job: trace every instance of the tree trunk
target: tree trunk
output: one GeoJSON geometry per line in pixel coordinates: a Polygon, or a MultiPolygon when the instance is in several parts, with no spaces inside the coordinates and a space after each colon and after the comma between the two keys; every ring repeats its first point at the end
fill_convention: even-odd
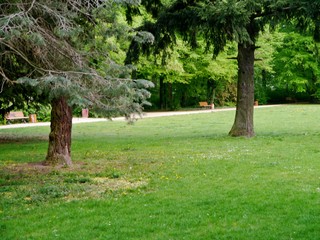
{"type": "Polygon", "coordinates": [[[216,85],[214,80],[210,79],[208,80],[207,81],[207,100],[209,104],[214,104],[215,95],[216,89],[216,85]]]}
{"type": "Polygon", "coordinates": [[[254,136],[253,118],[254,104],[254,55],[255,45],[247,43],[246,44],[242,44],[238,43],[238,58],[237,56],[238,63],[238,74],[237,97],[236,114],[234,123],[232,128],[229,133],[229,135],[234,136],[241,136],[250,137],[254,136]]]}
{"type": "Polygon", "coordinates": [[[158,87],[160,87],[159,92],[159,105],[160,109],[164,109],[165,107],[165,87],[164,78],[161,74],[160,76],[160,80],[159,78],[160,85],[159,83],[160,86],[158,87]]]}
{"type": "Polygon", "coordinates": [[[167,103],[166,110],[169,107],[170,110],[174,110],[175,106],[174,105],[173,96],[172,83],[168,82],[170,83],[166,83],[167,89],[167,103]]]}
{"type": "Polygon", "coordinates": [[[53,100],[51,104],[52,105],[51,118],[51,131],[49,135],[49,143],[47,155],[46,159],[45,164],[50,165],[68,165],[68,166],[72,165],[71,156],[71,141],[72,119],[72,110],[70,106],[69,107],[66,100],[63,96],[61,98],[53,100]]]}

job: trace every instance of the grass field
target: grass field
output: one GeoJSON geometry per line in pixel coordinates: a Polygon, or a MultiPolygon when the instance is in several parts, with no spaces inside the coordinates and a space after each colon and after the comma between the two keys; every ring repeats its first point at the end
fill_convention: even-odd
{"type": "Polygon", "coordinates": [[[320,239],[320,105],[291,105],[255,109],[255,123],[256,137],[250,139],[227,137],[233,122],[235,111],[143,119],[130,126],[123,122],[105,122],[74,125],[72,150],[73,168],[59,168],[40,167],[37,163],[45,158],[49,127],[0,130],[0,239],[146,239],[195,239],[253,239],[258,240],[320,239]]]}

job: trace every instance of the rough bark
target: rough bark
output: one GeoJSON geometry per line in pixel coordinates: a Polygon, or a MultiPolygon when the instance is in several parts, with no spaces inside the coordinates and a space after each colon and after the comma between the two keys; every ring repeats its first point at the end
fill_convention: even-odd
{"type": "Polygon", "coordinates": [[[216,85],[214,80],[210,79],[208,80],[207,81],[207,102],[210,104],[214,104],[215,95],[216,89],[216,85]]]}
{"type": "Polygon", "coordinates": [[[241,136],[250,137],[254,136],[253,111],[254,113],[254,55],[255,45],[247,43],[245,44],[238,44],[238,74],[237,97],[236,114],[234,123],[232,128],[229,133],[229,135],[234,136],[241,136]]]}
{"type": "Polygon", "coordinates": [[[71,107],[67,103],[65,98],[61,97],[61,98],[53,100],[51,104],[52,105],[51,118],[51,131],[49,135],[49,143],[47,155],[46,159],[45,164],[50,165],[68,165],[68,166],[72,165],[71,156],[71,141],[72,119],[72,111],[71,107]]]}

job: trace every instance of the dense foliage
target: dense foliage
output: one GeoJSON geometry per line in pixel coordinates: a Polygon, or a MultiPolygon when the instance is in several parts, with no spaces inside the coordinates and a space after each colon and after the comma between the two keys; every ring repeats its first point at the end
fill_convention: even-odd
{"type": "MultiPolygon", "coordinates": [[[[33,22],[32,11],[37,9],[39,15],[42,11],[40,6],[55,10],[50,1],[37,2],[31,1],[19,5],[19,1],[14,1],[10,6],[3,2],[1,27],[3,53],[1,57],[1,89],[0,101],[2,114],[13,109],[24,109],[30,113],[33,108],[24,103],[39,102],[48,103],[47,95],[54,95],[64,90],[70,78],[73,87],[68,88],[73,103],[83,107],[92,106],[96,103],[96,112],[103,113],[105,109],[110,115],[117,114],[117,109],[125,107],[118,102],[116,108],[112,107],[114,102],[95,98],[102,95],[97,89],[105,88],[108,95],[117,89],[121,93],[124,89],[119,86],[127,86],[124,79],[129,77],[132,67],[128,68],[122,66],[129,43],[131,27],[124,21],[125,16],[134,28],[151,32],[153,36],[144,31],[135,36],[125,63],[136,62],[138,68],[132,76],[152,80],[156,87],[152,91],[152,108],[176,109],[182,107],[193,107],[203,100],[222,106],[235,104],[236,88],[236,71],[235,60],[237,52],[236,47],[227,41],[234,39],[240,42],[250,38],[246,29],[237,26],[248,20],[248,13],[256,11],[257,19],[257,27],[267,23],[272,28],[281,20],[291,18],[291,32],[294,26],[317,39],[319,22],[316,2],[306,5],[298,1],[253,1],[228,1],[226,5],[221,1],[206,5],[192,1],[142,1],[143,9],[134,1],[123,2],[127,8],[125,13],[121,5],[106,1],[91,1],[91,5],[76,0],[58,3],[63,11],[57,12],[52,11],[50,17],[55,26],[51,35],[45,36],[35,28],[39,22],[33,22]],[[17,83],[16,78],[30,83],[35,77],[45,85],[54,83],[56,87],[49,86],[50,92],[42,91],[46,88],[41,85],[39,92],[28,86],[17,83]],[[64,64],[58,81],[53,80],[56,74],[51,68],[58,68],[58,63],[64,64]],[[10,51],[4,40],[22,44],[14,44],[19,52],[10,51]],[[212,53],[216,54],[222,51],[215,61],[211,60],[212,53]],[[258,9],[265,4],[270,4],[260,14],[258,9]],[[65,3],[71,5],[72,15],[67,11],[65,3]],[[148,53],[150,57],[142,57],[139,52],[148,53]],[[159,20],[156,29],[152,17],[159,20]],[[53,49],[61,49],[65,53],[61,55],[53,49]],[[278,14],[268,16],[273,8],[278,14]],[[192,48],[186,46],[185,41],[189,43],[192,48]],[[73,54],[70,49],[78,49],[73,54]],[[41,55],[33,54],[40,50],[41,55]],[[140,27],[144,20],[147,24],[140,27]],[[36,71],[32,70],[35,63],[36,71]],[[64,18],[68,13],[70,18],[64,18]],[[217,32],[220,28],[222,35],[217,32]],[[174,43],[177,47],[171,48],[174,43]],[[66,74],[66,78],[60,76],[66,74]]],[[[280,43],[288,33],[283,33],[279,39],[279,29],[275,28],[271,34],[268,26],[258,40],[256,54],[258,60],[255,64],[255,98],[262,104],[270,102],[285,102],[287,97],[301,99],[301,92],[305,92],[303,100],[316,100],[318,95],[317,58],[317,48],[310,38],[307,51],[312,51],[307,64],[294,60],[301,76],[306,68],[312,68],[312,79],[305,77],[301,78],[295,74],[289,77],[291,70],[282,71],[283,53],[281,49],[289,49],[280,43]],[[285,81],[290,81],[289,88],[286,87],[285,81]]],[[[296,34],[289,37],[295,41],[300,35],[296,34]]],[[[293,64],[285,64],[290,68],[293,64]]]]}
{"type": "MultiPolygon", "coordinates": [[[[132,15],[137,14],[146,16],[145,11],[150,12],[150,16],[144,17],[144,24],[137,28],[151,32],[155,37],[155,42],[152,46],[136,41],[132,41],[126,62],[142,62],[141,52],[152,57],[156,56],[159,65],[163,64],[170,69],[170,58],[175,58],[181,52],[182,40],[193,48],[187,56],[190,56],[195,52],[199,53],[199,49],[204,48],[215,56],[221,51],[228,52],[225,48],[229,41],[248,44],[257,43],[255,49],[256,56],[255,69],[255,98],[261,103],[285,101],[286,96],[282,98],[270,99],[275,96],[275,92],[282,92],[282,94],[289,95],[296,94],[296,92],[287,93],[283,90],[283,85],[275,83],[282,82],[277,73],[280,67],[276,62],[278,57],[276,53],[281,50],[279,44],[287,33],[283,33],[283,26],[291,31],[301,31],[312,36],[317,41],[319,33],[319,9],[317,1],[306,2],[296,1],[231,1],[141,1],[146,10],[136,7],[130,7],[126,14],[130,16],[130,22],[134,21],[132,15]],[[149,17],[153,16],[154,20],[149,17]]],[[[188,67],[184,65],[183,61],[192,61],[188,58],[185,60],[179,55],[180,64],[183,68],[173,76],[164,75],[164,83],[184,82],[184,86],[177,87],[184,92],[198,92],[198,98],[191,98],[191,103],[178,99],[169,102],[179,102],[172,107],[169,103],[169,108],[179,105],[195,105],[199,99],[210,101],[210,97],[200,93],[205,92],[206,84],[198,84],[202,79],[192,82],[188,81],[189,75],[183,76],[183,80],[176,80],[178,74],[188,72],[188,67]]],[[[205,78],[210,82],[212,78],[217,79],[223,76],[219,74],[220,68],[228,65],[219,63],[218,67],[210,69],[209,76],[205,78]]],[[[207,53],[202,51],[200,59],[194,61],[201,64],[207,53]]],[[[215,103],[220,104],[225,102],[217,96],[215,103]]],[[[200,68],[201,74],[207,70],[200,68]]],[[[191,72],[199,75],[196,69],[191,72]]],[[[159,107],[168,104],[161,104],[161,96],[159,107]]],[[[146,67],[143,63],[141,72],[146,67]]],[[[186,45],[184,49],[190,49],[186,45]]],[[[169,90],[175,87],[169,86],[169,90]]],[[[164,91],[160,89],[159,94],[164,91]]],[[[232,56],[236,58],[236,53],[232,56]]],[[[171,98],[170,94],[166,97],[171,98]]]]}

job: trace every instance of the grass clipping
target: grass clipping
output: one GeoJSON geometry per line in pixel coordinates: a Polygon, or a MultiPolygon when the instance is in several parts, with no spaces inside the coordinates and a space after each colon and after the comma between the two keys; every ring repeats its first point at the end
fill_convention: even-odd
{"type": "Polygon", "coordinates": [[[132,192],[140,191],[142,188],[146,187],[148,183],[146,180],[138,179],[127,179],[118,174],[107,172],[97,172],[95,168],[90,168],[83,172],[83,166],[80,164],[76,165],[71,168],[60,168],[45,166],[38,164],[11,164],[1,171],[6,176],[4,176],[9,183],[7,189],[1,192],[2,197],[8,200],[13,199],[17,202],[32,204],[62,199],[69,201],[93,198],[95,199],[99,198],[114,197],[126,195],[132,192]]]}

